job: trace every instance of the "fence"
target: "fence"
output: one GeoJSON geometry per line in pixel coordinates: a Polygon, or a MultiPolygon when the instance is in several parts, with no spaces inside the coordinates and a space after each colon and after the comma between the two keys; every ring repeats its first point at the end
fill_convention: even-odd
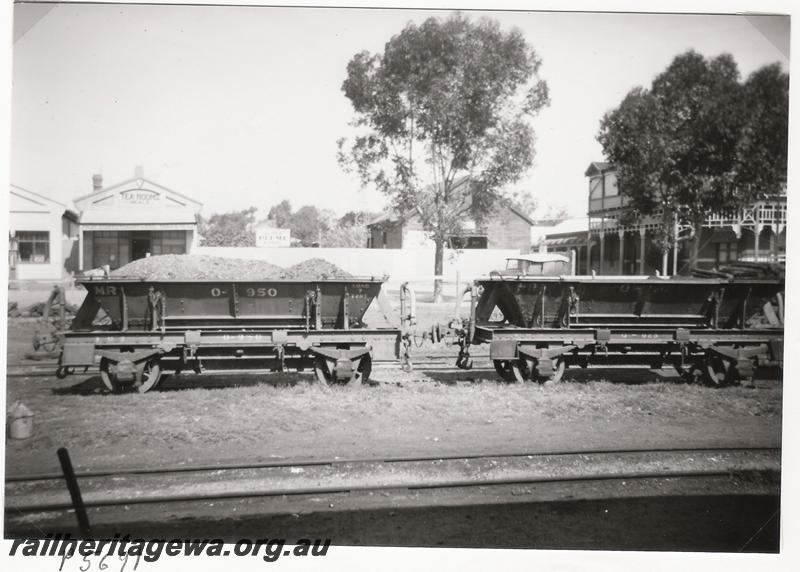
{"type": "MultiPolygon", "coordinates": [[[[266,261],[284,267],[312,258],[321,258],[356,276],[377,276],[388,275],[390,284],[395,285],[405,281],[420,282],[434,279],[434,248],[382,249],[350,248],[269,248],[247,247],[207,247],[199,246],[191,250],[193,254],[266,261]]],[[[505,258],[520,255],[520,250],[504,249],[480,250],[457,250],[445,249],[442,277],[445,282],[465,281],[485,275],[490,271],[505,268],[505,258]]]]}

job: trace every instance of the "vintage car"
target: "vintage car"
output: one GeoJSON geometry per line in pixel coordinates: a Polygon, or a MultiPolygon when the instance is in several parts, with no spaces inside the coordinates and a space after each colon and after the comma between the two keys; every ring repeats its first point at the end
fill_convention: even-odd
{"type": "Polygon", "coordinates": [[[555,276],[568,275],[572,274],[571,263],[569,257],[560,254],[548,253],[533,253],[506,258],[506,269],[492,273],[504,276],[555,276]]]}

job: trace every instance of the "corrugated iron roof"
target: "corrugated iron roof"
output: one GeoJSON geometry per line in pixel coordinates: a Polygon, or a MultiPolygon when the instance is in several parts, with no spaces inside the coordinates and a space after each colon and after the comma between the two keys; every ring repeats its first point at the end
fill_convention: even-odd
{"type": "Polygon", "coordinates": [[[602,173],[614,169],[613,165],[609,162],[591,162],[585,173],[585,176],[589,176],[602,173]]]}

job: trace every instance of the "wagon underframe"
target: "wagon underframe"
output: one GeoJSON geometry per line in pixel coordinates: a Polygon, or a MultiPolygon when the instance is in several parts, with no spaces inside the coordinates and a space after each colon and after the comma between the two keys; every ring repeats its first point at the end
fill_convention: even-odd
{"type": "Polygon", "coordinates": [[[690,381],[697,381],[702,375],[716,385],[751,380],[755,367],[781,365],[783,358],[783,329],[727,330],[673,328],[594,328],[566,329],[475,326],[471,344],[490,344],[490,356],[499,374],[508,381],[522,381],[529,379],[544,381],[559,381],[567,367],[596,367],[643,366],[656,369],[671,365],[690,381]]]}
{"type": "Polygon", "coordinates": [[[79,368],[99,366],[104,383],[112,390],[118,390],[128,383],[143,392],[156,388],[164,372],[252,370],[275,371],[299,371],[313,369],[318,379],[325,384],[341,380],[359,385],[369,377],[372,361],[395,360],[399,357],[401,338],[400,329],[312,330],[240,329],[236,330],[200,329],[157,332],[127,332],[105,331],[67,333],[60,362],[60,372],[65,375],[79,368]]]}

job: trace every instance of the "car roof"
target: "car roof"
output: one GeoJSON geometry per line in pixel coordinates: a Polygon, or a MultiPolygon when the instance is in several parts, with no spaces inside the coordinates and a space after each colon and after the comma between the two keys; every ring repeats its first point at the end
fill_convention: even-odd
{"type": "Polygon", "coordinates": [[[522,260],[536,263],[553,262],[570,262],[570,259],[564,255],[552,253],[533,253],[529,254],[509,257],[505,260],[522,260]]]}

